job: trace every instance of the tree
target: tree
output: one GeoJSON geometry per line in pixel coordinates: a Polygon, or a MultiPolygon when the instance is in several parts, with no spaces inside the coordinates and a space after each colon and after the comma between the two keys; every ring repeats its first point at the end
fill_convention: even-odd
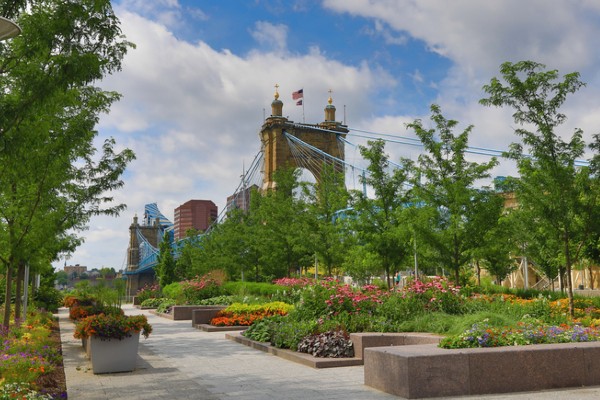
{"type": "Polygon", "coordinates": [[[413,129],[423,144],[426,153],[420,155],[412,178],[414,198],[414,202],[431,215],[430,225],[419,233],[425,238],[425,243],[434,249],[440,263],[454,272],[455,282],[459,284],[461,267],[469,263],[474,245],[469,235],[476,223],[478,213],[485,211],[485,207],[480,207],[478,200],[482,192],[490,189],[475,189],[476,182],[489,177],[489,171],[498,163],[495,158],[485,163],[468,162],[465,155],[472,126],[467,127],[462,133],[456,136],[452,132],[459,122],[452,120],[447,120],[442,114],[438,105],[431,105],[432,119],[437,129],[424,129],[422,121],[417,120],[407,125],[408,129],[413,129]]]}
{"type": "MultiPolygon", "coordinates": [[[[479,101],[485,106],[508,106],[514,109],[513,118],[519,126],[514,132],[523,142],[512,144],[507,156],[515,160],[520,174],[516,192],[519,205],[527,219],[528,225],[536,230],[535,243],[527,244],[541,249],[549,243],[557,245],[546,254],[551,255],[542,262],[551,265],[557,263],[565,267],[570,315],[574,313],[571,268],[578,258],[591,230],[591,219],[598,205],[598,171],[593,162],[591,167],[578,167],[575,162],[583,156],[586,148],[580,128],[575,130],[569,141],[564,141],[557,132],[558,127],[565,122],[566,117],[560,110],[568,95],[576,92],[584,85],[578,73],[569,73],[560,78],[557,70],[546,70],[544,65],[529,60],[515,63],[506,62],[500,66],[501,79],[494,78],[482,88],[490,96],[479,101]]],[[[591,147],[596,149],[600,140],[597,136],[591,147]]]]}
{"type": "Polygon", "coordinates": [[[307,208],[311,249],[316,253],[328,276],[332,276],[333,268],[341,265],[345,257],[344,234],[344,226],[341,222],[336,220],[336,213],[346,208],[349,200],[349,195],[345,187],[343,174],[337,172],[331,167],[324,165],[319,183],[312,185],[305,185],[304,190],[308,204],[307,208]]]}
{"type": "Polygon", "coordinates": [[[175,271],[176,263],[173,254],[172,242],[170,232],[165,232],[162,240],[159,245],[159,252],[155,272],[161,287],[161,289],[175,281],[175,271]]]}
{"type": "Polygon", "coordinates": [[[407,170],[403,168],[396,168],[389,172],[390,168],[389,156],[383,152],[385,144],[382,140],[368,142],[368,147],[360,146],[360,153],[369,162],[368,173],[361,180],[374,189],[374,198],[369,198],[365,193],[355,192],[351,203],[356,214],[351,223],[352,229],[355,233],[358,246],[364,246],[366,251],[377,256],[385,274],[388,287],[392,286],[391,280],[393,269],[397,269],[410,250],[406,230],[407,226],[403,217],[402,210],[408,203],[406,183],[407,183],[407,170]]]}
{"type": "Polygon", "coordinates": [[[308,228],[306,202],[302,199],[294,196],[298,192],[299,184],[298,180],[299,171],[292,168],[281,168],[274,172],[274,178],[277,188],[264,194],[260,200],[257,215],[252,218],[259,218],[254,231],[258,240],[257,244],[260,255],[260,261],[263,278],[269,280],[290,275],[301,271],[302,267],[312,264],[312,254],[307,246],[308,228]]]}
{"type": "MultiPolygon", "coordinates": [[[[103,77],[120,69],[122,59],[132,45],[123,39],[118,20],[112,10],[109,0],[62,1],[58,0],[25,0],[17,2],[5,2],[0,5],[0,14],[16,20],[23,29],[22,35],[0,45],[0,182],[0,262],[6,277],[5,293],[11,294],[11,285],[16,271],[27,263],[33,266],[55,259],[59,253],[73,251],[83,240],[73,233],[84,229],[93,215],[118,215],[126,205],[114,203],[107,193],[122,186],[121,175],[134,156],[128,148],[115,154],[113,139],[106,139],[99,156],[94,143],[97,133],[94,129],[100,114],[108,111],[111,104],[119,98],[118,94],[100,89],[94,84],[103,77]]],[[[10,295],[6,297],[3,324],[8,327],[11,307],[10,295]]]]}
{"type": "Polygon", "coordinates": [[[514,232],[510,211],[504,209],[504,199],[501,194],[493,191],[485,190],[477,193],[473,201],[474,206],[470,218],[472,222],[469,226],[468,236],[470,242],[471,255],[475,263],[477,280],[477,284],[480,285],[480,271],[483,266],[495,278],[498,285],[516,267],[511,257],[511,251],[515,249],[514,232]]]}

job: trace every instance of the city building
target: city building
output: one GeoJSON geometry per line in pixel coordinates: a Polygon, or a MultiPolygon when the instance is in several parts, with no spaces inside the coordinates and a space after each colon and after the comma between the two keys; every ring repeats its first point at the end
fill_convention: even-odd
{"type": "Polygon", "coordinates": [[[244,211],[248,211],[249,209],[251,193],[254,191],[258,191],[259,187],[257,185],[253,185],[232,195],[228,197],[227,196],[226,209],[228,213],[234,209],[240,209],[244,211]]]}
{"type": "Polygon", "coordinates": [[[66,272],[69,279],[79,278],[82,274],[87,273],[87,266],[82,266],[78,264],[75,265],[65,266],[64,267],[64,272],[66,272]]]}
{"type": "Polygon", "coordinates": [[[211,224],[218,219],[218,208],[211,200],[190,200],[175,209],[174,216],[174,236],[175,240],[180,240],[186,237],[186,232],[190,229],[195,229],[199,231],[206,231],[211,224]]]}

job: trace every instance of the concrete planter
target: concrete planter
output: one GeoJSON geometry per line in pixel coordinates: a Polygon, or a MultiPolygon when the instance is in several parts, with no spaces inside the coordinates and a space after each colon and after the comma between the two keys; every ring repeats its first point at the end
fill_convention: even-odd
{"type": "Polygon", "coordinates": [[[595,342],[547,344],[485,348],[455,349],[442,349],[433,344],[368,348],[364,352],[364,365],[365,385],[370,386],[382,391],[409,399],[454,396],[474,396],[486,394],[535,391],[564,388],[600,385],[600,342],[595,342]]]}
{"type": "Polygon", "coordinates": [[[103,340],[97,337],[92,337],[88,339],[90,346],[91,357],[93,373],[97,374],[134,371],[137,359],[140,332],[138,332],[127,338],[121,340],[115,339],[107,339],[103,340]]]}

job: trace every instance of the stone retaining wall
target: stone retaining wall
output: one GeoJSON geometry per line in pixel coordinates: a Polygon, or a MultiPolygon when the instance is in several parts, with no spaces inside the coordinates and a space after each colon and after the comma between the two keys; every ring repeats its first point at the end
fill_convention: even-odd
{"type": "Polygon", "coordinates": [[[210,324],[211,320],[217,316],[218,312],[226,308],[226,306],[204,306],[201,308],[197,308],[191,311],[192,326],[196,327],[203,324],[210,324]]]}
{"type": "Polygon", "coordinates": [[[423,345],[370,348],[364,350],[364,366],[365,384],[388,393],[408,398],[418,398],[473,395],[545,390],[560,388],[600,385],[600,343],[596,342],[582,343],[550,344],[488,348],[464,349],[442,349],[434,345],[423,345]]]}

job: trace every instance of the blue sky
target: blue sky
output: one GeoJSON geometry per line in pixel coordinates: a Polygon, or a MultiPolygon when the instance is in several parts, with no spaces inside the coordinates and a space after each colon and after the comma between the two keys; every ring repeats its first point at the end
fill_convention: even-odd
{"type": "MultiPolygon", "coordinates": [[[[428,127],[430,104],[439,104],[445,117],[460,121],[458,131],[474,124],[470,145],[502,150],[515,140],[510,110],[486,109],[478,104],[484,84],[497,75],[499,66],[503,61],[535,60],[563,73],[579,71],[587,86],[570,99],[563,110],[569,118],[560,133],[569,136],[575,128],[582,128],[588,137],[600,128],[600,49],[595,38],[600,37],[600,3],[593,0],[555,0],[550,8],[546,0],[514,0],[492,1],[468,0],[321,0],[219,0],[116,0],[113,4],[127,38],[138,46],[125,57],[123,69],[99,84],[124,96],[99,123],[99,142],[112,135],[120,146],[132,148],[137,156],[125,175],[125,187],[114,194],[115,200],[129,205],[119,218],[93,218],[85,242],[66,263],[122,269],[125,265],[129,226],[135,214],[142,215],[145,203],[156,202],[165,215],[172,219],[174,208],[190,199],[210,199],[222,208],[228,195],[236,188],[243,168],[249,164],[260,149],[258,134],[265,113],[269,114],[275,83],[279,86],[285,117],[302,122],[302,108],[294,105],[290,93],[303,87],[305,94],[305,122],[320,123],[331,88],[338,121],[345,117],[350,128],[413,137],[404,124],[421,118],[428,127]]],[[[417,158],[420,148],[389,144],[386,148],[394,161],[402,157],[417,158]]],[[[496,176],[514,173],[514,166],[503,161],[493,172],[496,176]]],[[[347,156],[360,163],[355,150],[346,148],[347,156]]]]}

